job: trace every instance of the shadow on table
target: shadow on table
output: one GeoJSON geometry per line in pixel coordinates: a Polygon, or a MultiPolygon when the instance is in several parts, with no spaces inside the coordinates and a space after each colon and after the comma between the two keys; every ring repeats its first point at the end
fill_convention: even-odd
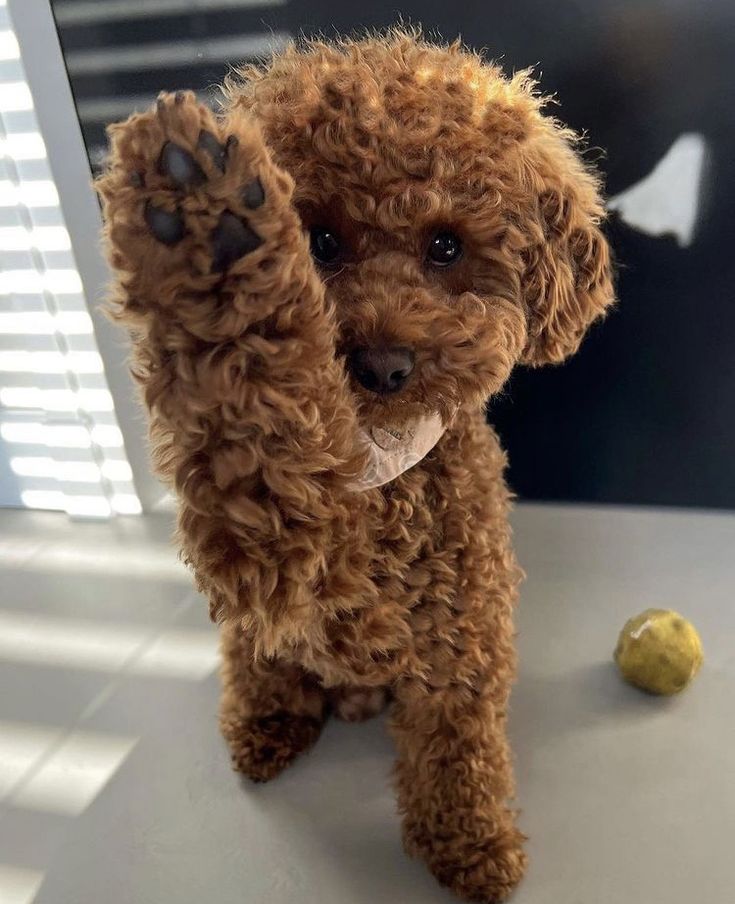
{"type": "Polygon", "coordinates": [[[511,720],[515,742],[519,748],[549,743],[569,734],[592,728],[616,728],[629,727],[631,723],[663,717],[680,704],[680,697],[665,698],[647,694],[630,686],[623,681],[611,661],[583,664],[562,674],[547,676],[523,674],[513,693],[511,703],[511,720]]]}

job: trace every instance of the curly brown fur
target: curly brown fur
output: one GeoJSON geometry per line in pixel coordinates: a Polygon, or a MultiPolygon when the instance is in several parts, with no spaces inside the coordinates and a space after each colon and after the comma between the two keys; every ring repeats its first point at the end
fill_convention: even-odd
{"type": "Polygon", "coordinates": [[[237,767],[256,780],[270,778],[315,741],[328,708],[350,719],[369,714],[392,697],[391,725],[398,751],[397,788],[407,850],[424,858],[438,879],[470,901],[505,899],[524,872],[522,840],[509,805],[515,792],[505,726],[514,662],[512,612],[521,575],[511,551],[504,455],[483,417],[483,405],[506,381],[515,363],[558,362],[575,350],[588,326],[613,298],[597,180],[575,153],[575,136],[548,117],[527,73],[510,78],[460,47],[434,47],[413,34],[392,31],[387,36],[290,48],[263,68],[248,68],[226,86],[226,105],[216,119],[189,94],[162,97],[157,108],[112,129],[112,158],[98,188],[104,200],[111,259],[119,278],[114,311],[133,336],[134,368],[148,408],[156,467],[179,496],[179,541],[222,629],[223,679],[222,727],[237,767]],[[358,426],[396,425],[437,410],[449,429],[422,462],[381,488],[356,493],[350,486],[366,464],[356,440],[358,426]],[[345,358],[357,345],[409,347],[416,367],[402,392],[382,396],[362,388],[345,367],[345,358]],[[345,249],[336,269],[321,269],[310,258],[308,229],[318,224],[339,233],[345,249]],[[426,264],[427,243],[443,227],[462,237],[464,256],[441,271],[426,264]]]}

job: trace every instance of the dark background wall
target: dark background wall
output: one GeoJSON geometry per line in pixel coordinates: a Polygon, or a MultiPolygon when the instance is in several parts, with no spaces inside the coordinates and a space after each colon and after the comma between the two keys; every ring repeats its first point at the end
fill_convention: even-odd
{"type": "Polygon", "coordinates": [[[221,81],[228,65],[294,33],[332,33],[393,24],[400,15],[448,39],[459,36],[511,70],[537,64],[544,92],[558,94],[561,119],[586,132],[607,178],[607,193],[614,196],[645,178],[681,135],[699,133],[707,149],[694,239],[685,247],[672,235],[652,236],[613,215],[608,231],[618,262],[619,308],[587,339],[580,353],[563,367],[517,372],[504,395],[493,401],[488,414],[510,452],[512,486],[523,498],[722,507],[735,508],[735,173],[735,83],[730,72],[735,54],[735,6],[728,0],[639,0],[470,2],[465,4],[411,0],[400,7],[377,0],[368,5],[344,0],[296,0],[280,5],[252,5],[253,0],[225,9],[221,0],[207,0],[193,13],[182,0],[178,12],[154,15],[157,0],[130,3],[132,15],[106,17],[102,0],[86,15],[78,0],[55,0],[54,6],[92,161],[102,154],[104,123],[147,101],[160,89],[192,87],[202,90],[221,81]],[[180,59],[162,64],[161,44],[180,48],[180,59]],[[126,51],[138,49],[141,60],[124,62],[126,51]]]}

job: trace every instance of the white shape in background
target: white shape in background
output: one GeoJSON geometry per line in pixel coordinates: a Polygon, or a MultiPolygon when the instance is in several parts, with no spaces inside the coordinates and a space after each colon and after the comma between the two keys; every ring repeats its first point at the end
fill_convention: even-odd
{"type": "Polygon", "coordinates": [[[14,60],[19,58],[20,54],[17,40],[13,32],[9,30],[2,30],[0,33],[0,60],[14,60]]]}
{"type": "Polygon", "coordinates": [[[55,314],[44,311],[24,312],[10,311],[0,313],[0,334],[9,335],[52,335],[57,331],[68,335],[90,335],[94,332],[92,322],[88,313],[80,311],[62,311],[55,314]]]}
{"type": "Polygon", "coordinates": [[[90,432],[84,426],[73,424],[49,425],[41,423],[21,422],[9,422],[0,424],[0,437],[9,443],[55,446],[59,448],[89,448],[91,444],[90,432]]]}
{"type": "Polygon", "coordinates": [[[100,467],[93,461],[57,461],[48,457],[16,457],[10,459],[10,467],[15,474],[25,477],[48,477],[53,476],[60,472],[63,479],[72,482],[95,483],[100,480],[101,472],[100,467]]]}
{"type": "Polygon", "coordinates": [[[71,250],[70,238],[66,229],[60,226],[43,226],[26,229],[24,226],[0,227],[0,247],[5,251],[29,250],[34,248],[43,251],[50,251],[71,250]]]}
{"type": "Polygon", "coordinates": [[[680,247],[688,247],[692,242],[697,221],[706,145],[704,137],[699,133],[686,133],[679,136],[648,176],[609,200],[607,204],[608,209],[617,211],[625,223],[652,236],[673,235],[680,247]]]}
{"type": "Polygon", "coordinates": [[[112,511],[118,514],[129,515],[138,515],[142,513],[142,506],[137,496],[132,493],[114,493],[110,500],[112,511]]]}
{"type": "Polygon", "coordinates": [[[0,138],[0,155],[6,155],[18,160],[37,160],[46,158],[46,148],[42,136],[36,132],[19,132],[0,138]]]}
{"type": "Polygon", "coordinates": [[[6,270],[0,271],[0,294],[28,294],[37,295],[46,291],[57,294],[75,294],[83,292],[81,280],[77,271],[70,269],[48,269],[44,271],[26,269],[22,270],[6,270]]]}
{"type": "Polygon", "coordinates": [[[101,466],[102,475],[111,480],[132,480],[132,471],[128,461],[107,459],[101,466]]]}
{"type": "Polygon", "coordinates": [[[55,351],[0,350],[0,372],[38,373],[43,374],[63,374],[71,370],[78,374],[102,374],[104,371],[102,359],[96,351],[73,351],[66,353],[55,351]]]}
{"type": "Polygon", "coordinates": [[[0,387],[0,403],[8,408],[29,409],[38,409],[48,412],[73,412],[80,409],[96,412],[110,412],[115,410],[111,394],[105,389],[86,389],[72,390],[42,389],[34,387],[0,387]]]}
{"type": "Polygon", "coordinates": [[[4,864],[0,864],[0,900],[5,904],[32,904],[43,881],[43,873],[37,871],[4,864]]]}
{"type": "Polygon", "coordinates": [[[7,180],[0,180],[0,206],[7,207],[14,207],[18,205],[24,205],[29,208],[42,207],[57,207],[59,203],[59,197],[54,183],[49,180],[40,179],[33,181],[27,181],[17,185],[7,180]]]}
{"type": "Polygon", "coordinates": [[[65,511],[66,503],[66,497],[63,491],[59,490],[21,490],[20,494],[23,505],[28,508],[53,510],[58,511],[65,511]]]}
{"type": "Polygon", "coordinates": [[[25,82],[17,81],[0,83],[0,112],[3,113],[24,111],[33,109],[33,103],[29,87],[25,82]]]}
{"type": "Polygon", "coordinates": [[[123,448],[123,439],[121,431],[118,427],[109,425],[95,425],[91,431],[91,440],[101,447],[110,448],[123,448]]]}

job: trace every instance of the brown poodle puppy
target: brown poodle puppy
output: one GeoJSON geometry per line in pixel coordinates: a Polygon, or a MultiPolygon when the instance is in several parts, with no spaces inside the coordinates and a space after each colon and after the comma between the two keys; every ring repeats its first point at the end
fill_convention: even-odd
{"type": "Polygon", "coordinates": [[[470,901],[504,900],[524,873],[523,837],[508,806],[515,792],[505,722],[514,665],[512,612],[521,575],[511,551],[504,455],[483,414],[487,398],[500,390],[517,361],[532,365],[564,360],[614,297],[597,180],[575,154],[575,136],[541,113],[543,104],[526,73],[510,78],[459,46],[435,47],[414,34],[392,31],[388,36],[291,48],[261,68],[248,68],[226,84],[224,110],[216,117],[189,93],[161,96],[156,108],[112,128],[112,162],[98,185],[105,205],[111,259],[118,276],[115,311],[134,337],[134,368],[147,405],[156,466],[179,497],[179,542],[222,630],[223,684],[221,723],[236,767],[254,780],[269,780],[314,743],[330,710],[352,721],[373,714],[391,699],[390,725],[398,751],[396,782],[407,850],[422,857],[439,880],[470,901]],[[369,455],[364,436],[400,438],[432,414],[445,431],[424,459],[380,487],[360,488],[369,455]]]}

